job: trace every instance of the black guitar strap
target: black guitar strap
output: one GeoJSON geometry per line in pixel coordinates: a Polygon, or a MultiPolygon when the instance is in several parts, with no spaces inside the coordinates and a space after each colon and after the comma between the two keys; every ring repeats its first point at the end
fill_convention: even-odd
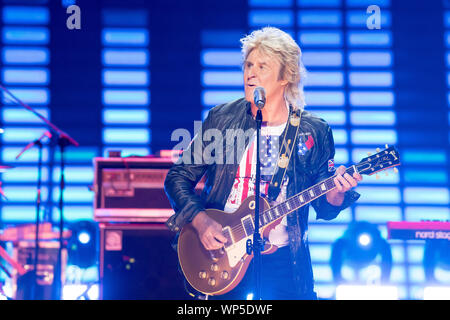
{"type": "Polygon", "coordinates": [[[292,106],[290,106],[290,113],[282,143],[279,153],[278,159],[277,166],[271,180],[268,191],[268,197],[269,201],[275,201],[279,194],[281,190],[281,185],[285,175],[290,159],[295,148],[298,134],[300,126],[301,114],[301,110],[293,110],[292,106]]]}

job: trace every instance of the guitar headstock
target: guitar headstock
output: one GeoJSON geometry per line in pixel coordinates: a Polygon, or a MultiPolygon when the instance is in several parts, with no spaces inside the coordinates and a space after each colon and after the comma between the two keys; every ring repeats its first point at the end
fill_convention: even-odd
{"type": "Polygon", "coordinates": [[[362,159],[356,166],[357,169],[360,174],[364,174],[371,175],[389,168],[395,167],[400,165],[400,157],[398,152],[394,147],[390,147],[386,146],[386,149],[379,151],[375,154],[369,156],[362,159]]]}

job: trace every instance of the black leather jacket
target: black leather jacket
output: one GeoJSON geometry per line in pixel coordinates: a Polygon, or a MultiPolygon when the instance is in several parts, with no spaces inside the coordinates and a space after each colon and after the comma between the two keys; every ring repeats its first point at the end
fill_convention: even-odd
{"type": "MultiPolygon", "coordinates": [[[[166,224],[170,230],[177,232],[186,224],[192,221],[195,215],[206,208],[214,208],[223,210],[229,194],[232,188],[241,157],[250,139],[245,140],[245,147],[236,151],[230,138],[217,143],[223,143],[224,151],[222,164],[213,163],[208,165],[202,153],[211,142],[200,138],[202,134],[197,134],[190,145],[183,153],[183,160],[176,163],[168,172],[165,182],[165,191],[174,210],[175,214],[169,218],[166,224]],[[193,189],[204,175],[206,179],[202,193],[198,196],[193,189]]],[[[331,129],[326,122],[306,111],[302,111],[299,133],[299,138],[312,136],[314,144],[308,151],[298,152],[297,146],[293,153],[286,173],[289,179],[287,187],[287,198],[292,196],[332,175],[328,160],[333,159],[335,152],[334,143],[331,129]]],[[[289,240],[292,261],[294,268],[294,281],[300,297],[309,298],[314,297],[313,284],[313,275],[307,237],[309,204],[287,215],[289,240]]],[[[225,138],[227,129],[241,129],[245,132],[256,130],[256,123],[252,116],[250,104],[243,98],[235,101],[217,106],[210,110],[208,116],[203,123],[201,130],[203,134],[209,129],[218,129],[225,138]]],[[[324,195],[311,203],[317,214],[317,219],[331,220],[337,216],[339,212],[353,203],[359,198],[359,194],[351,190],[346,192],[343,204],[339,208],[328,203],[324,195]]],[[[212,156],[220,156],[213,149],[212,156]]]]}

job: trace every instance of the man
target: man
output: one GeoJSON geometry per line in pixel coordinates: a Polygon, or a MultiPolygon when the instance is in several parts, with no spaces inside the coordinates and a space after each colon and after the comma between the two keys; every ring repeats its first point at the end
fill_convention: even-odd
{"type": "MultiPolygon", "coordinates": [[[[303,80],[305,72],[301,60],[301,50],[290,35],[276,28],[268,27],[254,32],[240,40],[242,44],[245,98],[223,104],[211,109],[200,131],[183,153],[183,157],[170,169],[165,182],[165,190],[175,213],[166,223],[171,230],[177,231],[190,222],[197,232],[201,242],[207,250],[217,250],[224,246],[227,240],[222,233],[222,226],[205,214],[205,208],[214,208],[230,212],[234,212],[246,198],[254,194],[256,165],[255,138],[256,123],[255,118],[257,108],[253,100],[255,87],[264,87],[266,94],[266,102],[262,111],[263,123],[261,131],[261,193],[267,195],[269,184],[277,168],[278,152],[282,146],[281,142],[291,115],[300,117],[299,131],[277,198],[271,199],[273,204],[280,202],[335,174],[334,182],[336,187],[325,195],[311,202],[317,214],[317,218],[329,220],[335,218],[339,212],[358,199],[359,194],[351,190],[362,179],[359,174],[349,175],[342,166],[335,170],[333,157],[335,152],[332,131],[325,121],[303,110],[303,80]],[[209,161],[222,152],[214,149],[210,156],[204,156],[209,144],[202,134],[212,130],[221,133],[225,137],[229,131],[245,133],[251,132],[245,139],[245,148],[239,148],[234,139],[216,142],[216,146],[222,145],[227,157],[226,161],[209,161]],[[205,174],[206,181],[201,197],[195,194],[194,187],[205,174]],[[236,146],[239,152],[233,153],[236,146]]],[[[267,241],[279,248],[275,253],[262,256],[261,290],[263,299],[317,299],[314,290],[312,269],[307,236],[308,204],[286,216],[269,234],[267,241]]],[[[254,286],[251,265],[244,278],[238,286],[221,298],[229,299],[244,299],[254,286]]]]}

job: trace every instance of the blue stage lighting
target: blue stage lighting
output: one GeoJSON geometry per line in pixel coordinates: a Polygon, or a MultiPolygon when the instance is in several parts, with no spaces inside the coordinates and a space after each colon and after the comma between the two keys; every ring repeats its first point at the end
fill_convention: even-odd
{"type": "Polygon", "coordinates": [[[340,27],[343,21],[342,17],[342,13],[338,10],[301,10],[298,14],[298,22],[299,26],[306,27],[340,27]]]}
{"type": "Polygon", "coordinates": [[[254,10],[249,12],[249,25],[252,27],[264,26],[269,25],[286,28],[288,27],[292,27],[294,23],[294,16],[290,10],[279,10],[271,12],[267,12],[266,10],[254,10]]]}
{"type": "Polygon", "coordinates": [[[363,233],[359,235],[358,240],[359,245],[364,248],[369,248],[372,243],[372,238],[370,234],[366,233],[363,233]]]}
{"type": "Polygon", "coordinates": [[[450,244],[449,233],[444,232],[440,232],[441,239],[427,240],[425,245],[423,263],[426,281],[432,284],[446,285],[450,284],[450,276],[448,276],[450,269],[450,244]],[[446,273],[447,277],[439,277],[437,270],[440,269],[447,271],[446,273]]]}
{"type": "Polygon", "coordinates": [[[352,223],[345,232],[343,236],[333,243],[332,249],[331,260],[330,262],[335,282],[340,283],[344,280],[341,272],[342,266],[347,265],[356,271],[357,277],[356,282],[360,282],[358,271],[372,264],[376,264],[377,257],[381,255],[381,280],[385,281],[389,280],[392,264],[392,255],[390,246],[387,241],[383,239],[376,225],[364,221],[352,223]]]}
{"type": "Polygon", "coordinates": [[[91,236],[89,232],[84,230],[79,233],[78,234],[78,240],[81,244],[85,245],[89,243],[91,239],[91,236]]]}
{"type": "Polygon", "coordinates": [[[343,42],[343,36],[342,32],[338,31],[325,31],[319,30],[321,31],[302,31],[299,37],[300,43],[304,46],[332,47],[338,47],[342,46],[343,42]]]}
{"type": "Polygon", "coordinates": [[[37,7],[25,6],[5,6],[3,9],[3,15],[2,13],[3,22],[9,24],[26,24],[24,25],[44,24],[48,23],[50,19],[49,9],[45,7],[35,6],[37,7]]]}
{"type": "Polygon", "coordinates": [[[87,268],[91,266],[96,264],[97,260],[97,226],[94,222],[86,220],[81,220],[74,223],[69,227],[72,232],[72,236],[69,241],[68,248],[68,265],[75,265],[81,268],[87,268]]]}

